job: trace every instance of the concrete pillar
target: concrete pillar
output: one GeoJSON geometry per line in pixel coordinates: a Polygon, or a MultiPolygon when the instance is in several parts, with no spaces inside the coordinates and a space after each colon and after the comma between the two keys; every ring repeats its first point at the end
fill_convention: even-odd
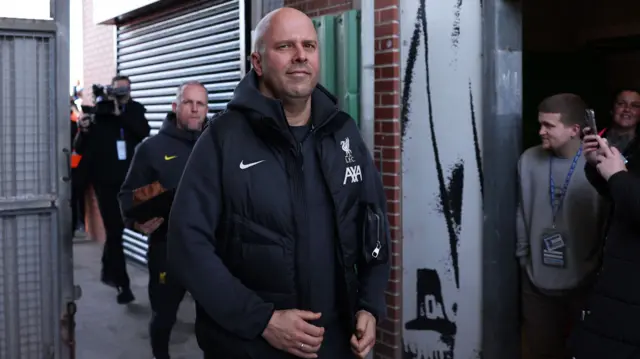
{"type": "Polygon", "coordinates": [[[482,305],[483,314],[482,337],[482,358],[507,359],[520,358],[519,287],[519,269],[514,255],[515,241],[515,219],[517,195],[516,179],[517,161],[521,152],[522,138],[522,23],[521,0],[483,0],[483,58],[484,62],[483,121],[484,214],[482,305]]]}

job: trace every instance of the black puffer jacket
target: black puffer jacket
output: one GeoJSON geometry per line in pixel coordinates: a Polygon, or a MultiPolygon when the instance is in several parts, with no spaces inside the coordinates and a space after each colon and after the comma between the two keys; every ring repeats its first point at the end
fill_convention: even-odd
{"type": "Polygon", "coordinates": [[[640,271],[640,143],[636,135],[636,140],[630,144],[624,154],[628,161],[627,166],[628,172],[621,172],[614,175],[606,182],[592,165],[587,165],[585,169],[587,177],[600,194],[611,199],[614,208],[609,219],[609,228],[605,242],[603,264],[592,293],[589,298],[580,322],[573,334],[572,345],[575,359],[640,359],[640,286],[637,281],[640,271]]]}
{"type": "MultiPolygon", "coordinates": [[[[312,215],[313,204],[305,203],[301,147],[289,128],[280,102],[261,95],[257,88],[256,75],[251,71],[238,86],[227,110],[211,121],[196,144],[177,190],[169,223],[168,258],[170,267],[197,302],[196,334],[200,345],[208,354],[223,358],[290,358],[286,354],[269,346],[261,336],[274,310],[305,309],[305,294],[299,279],[298,242],[308,239],[313,228],[309,228],[307,217],[312,215]]],[[[319,86],[312,95],[312,119],[316,148],[324,182],[331,196],[335,221],[336,258],[341,270],[339,285],[341,312],[347,313],[345,326],[350,328],[356,310],[365,309],[377,316],[384,316],[384,295],[389,269],[389,233],[386,218],[386,201],[379,173],[353,119],[336,107],[335,99],[319,86]],[[363,229],[366,207],[379,214],[378,236],[369,235],[363,229]],[[366,261],[364,254],[373,253],[377,244],[380,249],[380,256],[366,261]]]]}

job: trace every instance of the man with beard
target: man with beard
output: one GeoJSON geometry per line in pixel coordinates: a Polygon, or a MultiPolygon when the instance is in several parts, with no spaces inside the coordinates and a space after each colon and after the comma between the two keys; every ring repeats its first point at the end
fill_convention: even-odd
{"type": "Polygon", "coordinates": [[[171,330],[176,320],[177,311],[185,293],[185,289],[181,286],[171,273],[167,274],[166,255],[167,218],[157,217],[143,223],[135,223],[133,219],[127,218],[126,214],[143,192],[147,197],[158,195],[167,189],[171,190],[176,188],[193,147],[199,136],[208,111],[208,94],[206,88],[198,82],[188,82],[179,87],[176,98],[172,106],[173,111],[168,114],[159,133],[140,144],[136,151],[130,168],[119,195],[121,210],[126,223],[141,232],[149,236],[148,264],[149,272],[148,294],[153,314],[150,323],[150,335],[152,351],[156,359],[169,359],[169,342],[171,330]]]}
{"type": "Polygon", "coordinates": [[[251,57],[253,68],[238,85],[226,111],[215,118],[203,133],[195,147],[177,191],[169,223],[168,256],[170,267],[197,302],[196,337],[207,358],[243,359],[248,358],[272,359],[307,358],[339,359],[366,356],[375,343],[376,325],[385,313],[384,293],[389,275],[390,235],[386,214],[386,201],[379,173],[353,119],[338,109],[335,97],[317,83],[319,70],[319,44],[313,23],[305,14],[290,8],[281,8],[267,15],[256,27],[254,51],[251,57]]]}

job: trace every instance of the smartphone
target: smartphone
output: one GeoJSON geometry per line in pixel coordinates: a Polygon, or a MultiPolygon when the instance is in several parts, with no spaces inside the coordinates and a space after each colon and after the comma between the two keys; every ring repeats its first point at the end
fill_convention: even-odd
{"type": "Polygon", "coordinates": [[[593,109],[589,109],[585,110],[585,122],[584,126],[586,129],[586,127],[590,128],[590,130],[588,134],[597,134],[598,132],[595,118],[595,114],[593,109]]]}

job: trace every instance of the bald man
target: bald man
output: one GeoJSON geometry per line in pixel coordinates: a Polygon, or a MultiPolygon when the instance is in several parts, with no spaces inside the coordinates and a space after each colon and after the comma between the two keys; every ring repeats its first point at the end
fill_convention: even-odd
{"type": "Polygon", "coordinates": [[[192,153],[177,191],[169,224],[168,257],[170,267],[197,301],[196,335],[206,358],[234,359],[247,358],[263,359],[314,358],[332,359],[365,357],[375,343],[376,324],[385,313],[384,292],[389,274],[390,240],[385,197],[379,173],[353,119],[338,109],[336,98],[318,84],[319,46],[315,28],[307,16],[294,9],[282,8],[267,15],[257,26],[254,52],[251,57],[253,68],[240,82],[226,110],[215,118],[201,136],[192,153]]]}

